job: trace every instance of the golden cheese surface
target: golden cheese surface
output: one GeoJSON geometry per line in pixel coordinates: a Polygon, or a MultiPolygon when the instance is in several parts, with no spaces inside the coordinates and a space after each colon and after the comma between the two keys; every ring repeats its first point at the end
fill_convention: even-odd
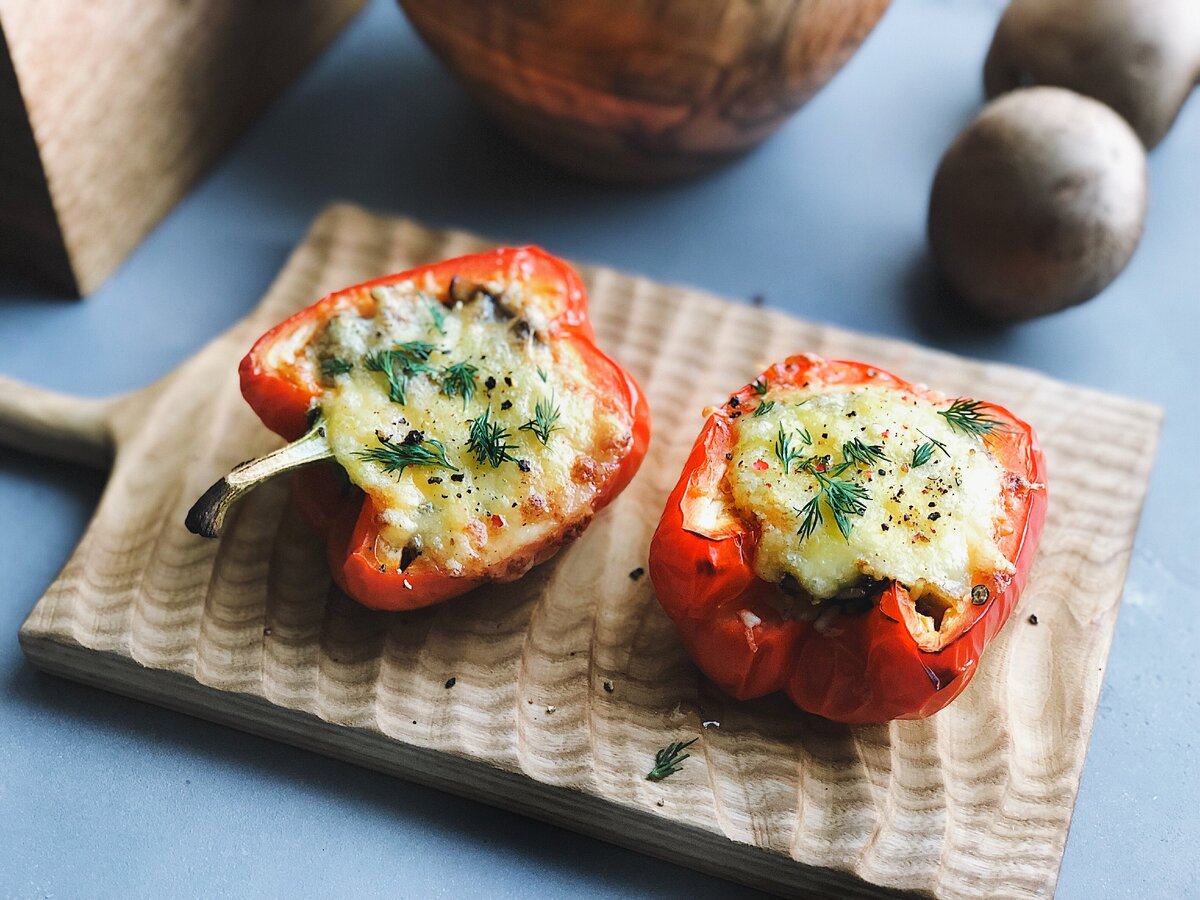
{"type": "Polygon", "coordinates": [[[758,576],[775,583],[790,575],[815,599],[831,599],[866,578],[898,581],[917,594],[929,592],[956,603],[968,598],[977,572],[1012,571],[996,544],[996,521],[1001,513],[1004,471],[980,437],[954,429],[931,401],[899,390],[869,386],[774,390],[761,399],[769,406],[760,416],[748,411],[737,420],[737,437],[728,476],[734,504],[742,516],[757,522],[761,532],[755,563],[758,576]]]}
{"type": "Polygon", "coordinates": [[[325,373],[321,408],[333,454],[352,482],[368,494],[379,512],[383,546],[376,551],[392,565],[417,555],[427,557],[450,575],[477,574],[590,519],[598,490],[620,462],[631,441],[629,420],[600,399],[573,344],[547,334],[536,303],[514,287],[495,286],[476,292],[470,301],[445,304],[408,283],[372,289],[378,308],[373,316],[339,315],[308,349],[314,369],[325,373]]]}

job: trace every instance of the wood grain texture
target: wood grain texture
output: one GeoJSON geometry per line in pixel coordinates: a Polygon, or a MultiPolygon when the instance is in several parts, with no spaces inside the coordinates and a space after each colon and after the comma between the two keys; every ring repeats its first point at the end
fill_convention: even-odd
{"type": "Polygon", "coordinates": [[[651,453],[629,489],[568,549],[518,582],[485,588],[452,602],[414,613],[390,614],[362,609],[331,586],[321,547],[290,510],[286,484],[268,484],[242,503],[220,543],[198,540],[181,525],[188,506],[219,474],[278,443],[239,398],[235,363],[262,330],[330,290],[411,265],[479,249],[481,241],[339,206],[324,212],[256,311],[169,376],[137,394],[73,408],[68,398],[24,402],[21,388],[7,383],[0,397],[0,440],[35,449],[38,428],[73,436],[93,460],[116,446],[112,476],[83,541],[20,630],[25,653],[39,667],[522,812],[720,875],[790,895],[836,896],[1043,897],[1053,893],[1160,421],[1158,410],[1005,366],[969,361],[904,343],[847,332],[602,269],[584,268],[600,343],[640,378],[655,414],[651,453]],[[756,374],[766,361],[802,350],[875,362],[909,378],[1006,404],[1035,424],[1044,441],[1050,476],[1050,513],[1028,591],[963,696],[931,720],[850,729],[797,713],[783,700],[730,702],[705,683],[684,655],[645,578],[631,579],[701,420],[699,410],[756,374]],[[698,735],[701,739],[681,771],[660,784],[644,780],[657,748],[698,735]]]}
{"type": "Polygon", "coordinates": [[[60,288],[86,294],[99,284],[235,138],[299,72],[361,6],[364,0],[256,0],[242,4],[219,0],[93,0],[87,3],[0,0],[0,28],[5,44],[0,50],[0,213],[0,260],[60,288]]]}
{"type": "Polygon", "coordinates": [[[584,3],[565,3],[549,0],[500,5],[483,0],[399,0],[416,29],[463,85],[515,138],[546,159],[583,174],[623,182],[685,177],[707,171],[760,143],[828,82],[861,44],[890,4],[890,0],[594,0],[584,3]]]}

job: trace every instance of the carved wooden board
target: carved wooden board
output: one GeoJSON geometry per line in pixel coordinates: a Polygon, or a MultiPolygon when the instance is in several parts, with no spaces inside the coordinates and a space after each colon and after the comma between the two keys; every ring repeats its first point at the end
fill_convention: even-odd
{"type": "Polygon", "coordinates": [[[415,264],[478,249],[482,242],[341,206],[324,212],[257,310],[170,375],[141,392],[109,401],[81,401],[10,383],[0,385],[0,440],[38,452],[55,448],[85,462],[115,461],[111,479],[81,545],[20,630],[25,652],[41,668],[529,814],[719,875],[787,894],[874,897],[906,890],[941,897],[1048,896],[1056,880],[1161,418],[1158,410],[1005,366],[973,362],[889,340],[862,336],[600,269],[585,269],[601,344],[635,372],[648,393],[655,418],[651,452],[634,483],[573,546],[523,579],[417,613],[387,614],[362,609],[331,587],[321,548],[293,515],[282,483],[261,489],[244,502],[219,544],[191,536],[182,526],[187,507],[220,473],[277,443],[239,398],[234,366],[261,330],[332,289],[415,264]],[[1042,546],[1027,593],[964,696],[931,720],[850,729],[797,713],[781,700],[736,703],[720,697],[692,668],[644,578],[634,579],[664,501],[701,422],[699,410],[750,378],[769,360],[802,350],[875,362],[909,378],[1009,405],[1039,428],[1049,465],[1051,502],[1042,546]],[[663,744],[701,736],[683,770],[660,784],[643,778],[663,744]]]}
{"type": "Polygon", "coordinates": [[[187,0],[91,0],[81,3],[47,0],[0,0],[0,262],[65,292],[84,295],[96,288],[211,164],[328,43],[363,4],[363,0],[187,0]]]}

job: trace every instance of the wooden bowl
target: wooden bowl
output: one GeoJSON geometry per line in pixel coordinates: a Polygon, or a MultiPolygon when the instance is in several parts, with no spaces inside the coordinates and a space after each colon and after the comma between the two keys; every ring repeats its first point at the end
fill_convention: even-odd
{"type": "Polygon", "coordinates": [[[582,174],[618,181],[652,181],[702,173],[753,147],[776,130],[788,116],[815,94],[852,55],[889,5],[888,0],[548,0],[398,0],[418,32],[466,88],[514,137],[547,159],[582,174]]]}

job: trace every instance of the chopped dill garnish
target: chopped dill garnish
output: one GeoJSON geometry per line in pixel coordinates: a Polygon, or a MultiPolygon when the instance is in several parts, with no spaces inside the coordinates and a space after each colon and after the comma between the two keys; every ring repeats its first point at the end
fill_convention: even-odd
{"type": "Polygon", "coordinates": [[[438,352],[439,348],[435,345],[427,342],[414,340],[397,345],[391,352],[398,355],[410,363],[427,362],[433,352],[438,352]]]}
{"type": "Polygon", "coordinates": [[[660,781],[679,771],[683,763],[691,754],[682,752],[696,742],[698,737],[685,742],[672,742],[656,753],[654,766],[646,776],[647,780],[660,781]]]}
{"type": "Polygon", "coordinates": [[[430,318],[433,319],[433,328],[437,329],[439,335],[444,335],[446,331],[446,311],[441,301],[423,292],[420,299],[425,301],[425,307],[430,313],[430,318]]]}
{"type": "Polygon", "coordinates": [[[490,406],[471,422],[468,440],[468,450],[475,455],[477,463],[482,464],[487,462],[497,469],[504,461],[516,461],[509,451],[517,447],[506,442],[512,435],[499,424],[491,421],[490,416],[491,411],[490,406]]]}
{"type": "Polygon", "coordinates": [[[403,404],[407,404],[407,391],[409,380],[413,375],[435,371],[428,363],[431,354],[438,349],[435,345],[420,341],[410,341],[389,350],[380,351],[367,355],[366,366],[368,370],[383,373],[389,385],[389,400],[403,404]]]}
{"type": "Polygon", "coordinates": [[[860,438],[855,438],[851,441],[843,444],[842,451],[845,459],[870,467],[880,462],[890,461],[883,453],[882,445],[867,445],[860,438]]]}
{"type": "Polygon", "coordinates": [[[474,396],[476,387],[475,380],[478,373],[477,367],[464,361],[444,367],[441,372],[441,392],[451,398],[458,396],[462,396],[464,409],[466,405],[474,396]]]}
{"type": "Polygon", "coordinates": [[[422,295],[426,302],[429,313],[433,321],[434,326],[439,334],[445,335],[445,312],[443,306],[440,301],[426,295],[422,295]]]}
{"type": "MultiPolygon", "coordinates": [[[[798,449],[792,445],[790,436],[780,423],[774,447],[774,453],[780,462],[784,473],[787,474],[791,472],[794,464],[800,460],[801,455],[798,449]]],[[[802,430],[801,439],[808,433],[802,430]]],[[[810,437],[806,443],[811,443],[810,437]]]]}
{"type": "Polygon", "coordinates": [[[353,368],[353,363],[341,358],[333,357],[322,361],[320,365],[320,370],[322,375],[329,378],[350,372],[353,368]]]}
{"type": "Polygon", "coordinates": [[[753,382],[751,386],[756,396],[763,396],[769,391],[769,385],[765,378],[761,377],[753,382]]]}
{"type": "Polygon", "coordinates": [[[801,469],[813,475],[817,479],[818,493],[803,508],[794,511],[803,518],[798,532],[803,539],[809,537],[823,520],[821,505],[822,500],[833,515],[836,526],[844,539],[848,540],[853,527],[851,517],[864,515],[866,511],[865,501],[869,498],[866,488],[857,482],[838,477],[847,469],[853,467],[855,462],[848,460],[829,468],[826,457],[812,457],[804,462],[801,469]]]}
{"type": "Polygon", "coordinates": [[[545,371],[539,366],[537,368],[537,372],[540,378],[544,383],[547,382],[547,375],[545,371]]]}
{"type": "Polygon", "coordinates": [[[834,516],[835,522],[844,539],[848,540],[853,526],[849,516],[863,516],[867,510],[863,501],[869,497],[864,486],[855,482],[839,479],[826,478],[818,474],[818,480],[821,484],[826,502],[834,516]]]}
{"type": "Polygon", "coordinates": [[[775,401],[768,400],[760,402],[756,409],[752,414],[752,417],[759,417],[764,415],[772,409],[775,405],[775,401]]]}
{"type": "Polygon", "coordinates": [[[950,456],[945,444],[930,436],[919,429],[917,429],[927,440],[916,448],[913,453],[912,468],[916,468],[924,465],[929,462],[934,453],[935,449],[939,450],[949,458],[950,456]]]}
{"type": "Polygon", "coordinates": [[[986,414],[986,407],[981,401],[964,398],[958,398],[948,409],[938,411],[938,415],[942,416],[952,428],[970,435],[984,438],[996,431],[1005,432],[1000,421],[986,414]]]}
{"type": "Polygon", "coordinates": [[[458,471],[446,458],[444,445],[439,441],[432,438],[412,443],[407,441],[397,442],[379,435],[378,439],[381,446],[359,452],[357,456],[362,459],[382,465],[385,473],[394,473],[401,474],[408,466],[433,466],[458,471]]]}
{"type": "Polygon", "coordinates": [[[811,536],[822,520],[820,505],[821,496],[818,494],[809,500],[802,509],[795,509],[796,514],[802,517],[802,522],[798,533],[803,540],[811,536]]]}
{"type": "Polygon", "coordinates": [[[553,395],[547,400],[539,400],[535,407],[535,418],[520,426],[519,430],[532,432],[540,441],[543,445],[547,445],[552,432],[557,429],[556,423],[560,416],[560,408],[554,404],[553,395]]]}

